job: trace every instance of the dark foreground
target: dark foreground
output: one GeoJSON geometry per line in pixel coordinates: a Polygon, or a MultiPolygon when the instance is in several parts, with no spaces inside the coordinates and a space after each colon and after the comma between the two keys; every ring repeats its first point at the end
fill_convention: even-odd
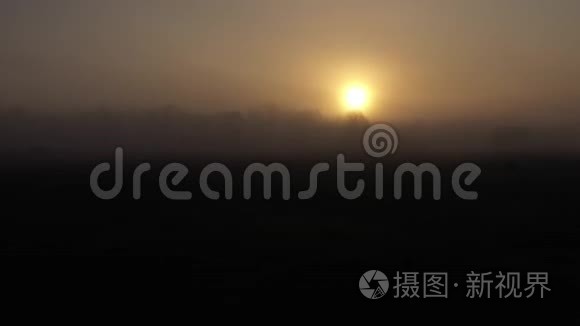
{"type": "MultiPolygon", "coordinates": [[[[156,185],[158,171],[165,162],[152,161],[154,173],[145,178],[143,200],[131,200],[130,175],[134,163],[127,163],[126,186],[119,198],[109,201],[98,200],[89,188],[89,174],[99,160],[74,163],[52,159],[22,162],[2,160],[2,215],[0,230],[2,288],[1,295],[15,303],[102,305],[125,305],[129,302],[143,302],[154,305],[168,304],[195,310],[204,305],[248,303],[253,308],[276,307],[298,313],[304,309],[334,307],[334,318],[349,313],[382,314],[386,320],[468,322],[485,320],[524,322],[578,321],[580,224],[577,204],[580,193],[580,172],[577,160],[568,158],[515,158],[488,158],[476,161],[484,171],[473,187],[481,196],[476,202],[457,199],[450,187],[450,172],[463,158],[436,161],[442,172],[443,192],[441,201],[412,199],[412,192],[407,187],[404,200],[394,200],[391,191],[385,191],[385,200],[376,200],[368,190],[364,198],[350,201],[339,198],[332,173],[322,180],[317,197],[306,201],[297,200],[294,186],[304,189],[312,162],[287,162],[292,173],[293,199],[284,202],[275,187],[273,200],[242,200],[240,175],[247,162],[228,162],[236,181],[233,200],[208,200],[200,193],[197,181],[198,170],[211,160],[181,161],[190,168],[190,174],[179,188],[193,192],[193,200],[179,202],[164,199],[156,185]],[[360,275],[371,269],[381,270],[391,278],[397,272],[449,272],[449,299],[395,299],[391,290],[380,300],[365,299],[358,288],[360,275]],[[472,272],[521,272],[523,286],[527,272],[548,272],[550,290],[544,299],[467,299],[466,274],[472,272]]],[[[374,174],[366,173],[368,189],[374,174]]]]}

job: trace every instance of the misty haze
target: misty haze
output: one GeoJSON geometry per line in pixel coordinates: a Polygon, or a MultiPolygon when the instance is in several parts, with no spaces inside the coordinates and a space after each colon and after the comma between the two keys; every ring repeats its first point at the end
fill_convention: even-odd
{"type": "MultiPolygon", "coordinates": [[[[307,307],[331,307],[335,317],[350,312],[412,323],[411,318],[471,323],[473,318],[516,323],[573,324],[577,320],[579,224],[577,203],[580,189],[580,0],[440,0],[436,1],[370,0],[0,0],[0,203],[0,291],[9,301],[30,303],[32,298],[66,307],[68,300],[95,308],[145,301],[158,307],[179,301],[197,316],[201,305],[246,304],[264,310],[277,305],[298,316],[307,307]],[[467,277],[487,273],[522,273],[509,286],[546,285],[545,297],[500,299],[498,280],[475,282],[467,277]],[[232,174],[233,198],[207,197],[199,177],[205,165],[222,162],[232,174]],[[425,297],[427,285],[396,277],[403,271],[421,277],[433,271],[448,272],[447,299],[400,298],[404,286],[425,297]],[[365,146],[366,131],[381,125],[394,129],[398,148],[384,155],[372,155],[365,146]],[[338,179],[337,159],[342,153],[348,162],[365,166],[338,179]],[[249,177],[252,198],[243,197],[246,168],[255,163],[266,169],[249,177]],[[182,179],[159,172],[173,161],[188,168],[182,179]],[[368,191],[355,198],[344,197],[337,184],[351,190],[364,185],[368,191]],[[318,181],[316,195],[300,201],[296,195],[314,182],[318,181]],[[477,178],[453,173],[464,162],[477,171],[477,178]],[[167,191],[188,191],[188,200],[168,200],[167,191]],[[268,174],[267,163],[287,168],[290,175],[268,174]],[[125,162],[121,170],[115,163],[115,148],[123,148],[125,162]],[[119,188],[115,196],[96,196],[94,183],[104,191],[119,188]],[[320,162],[331,164],[325,173],[313,174],[311,168],[320,162]],[[417,167],[396,177],[398,165],[417,167]],[[458,196],[458,185],[475,196],[458,196]],[[92,177],[95,166],[107,166],[92,177]],[[486,300],[486,283],[493,294],[486,300]],[[137,183],[141,194],[132,193],[137,183]]],[[[206,185],[222,195],[228,186],[220,174],[211,174],[206,185]]]]}

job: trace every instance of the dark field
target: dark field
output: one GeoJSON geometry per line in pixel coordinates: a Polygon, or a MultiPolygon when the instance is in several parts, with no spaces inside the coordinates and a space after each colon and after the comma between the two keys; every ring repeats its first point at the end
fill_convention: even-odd
{"type": "MultiPolygon", "coordinates": [[[[263,307],[290,307],[297,311],[311,307],[341,307],[380,311],[428,320],[440,313],[454,313],[457,317],[491,310],[500,313],[502,320],[568,320],[576,318],[580,245],[577,203],[580,174],[577,160],[569,158],[516,156],[500,158],[487,156],[468,160],[479,164],[483,172],[471,188],[479,192],[479,200],[463,201],[450,190],[451,171],[464,160],[460,157],[432,160],[440,168],[442,177],[442,199],[432,201],[429,178],[423,200],[413,200],[411,179],[404,182],[404,200],[393,200],[391,173],[399,162],[425,162],[419,157],[394,157],[385,161],[385,199],[373,199],[373,171],[352,174],[346,185],[354,187],[356,176],[367,180],[365,196],[353,201],[342,200],[336,190],[335,171],[322,174],[317,195],[312,200],[297,200],[296,191],[306,189],[310,169],[316,161],[284,160],[292,175],[292,200],[283,201],[276,181],[271,200],[260,199],[262,187],[255,187],[254,198],[248,201],[242,199],[241,174],[250,161],[226,161],[234,176],[234,199],[213,201],[203,197],[198,185],[199,170],[212,160],[193,159],[175,160],[189,167],[190,173],[177,189],[193,191],[193,200],[176,202],[164,198],[157,187],[158,170],[170,161],[151,160],[153,170],[143,178],[143,198],[138,201],[131,199],[131,174],[136,162],[127,157],[124,189],[119,197],[111,201],[97,200],[89,186],[89,173],[98,162],[113,159],[110,155],[102,160],[80,161],[43,158],[35,161],[17,162],[4,160],[2,168],[3,216],[0,229],[2,256],[3,296],[25,300],[50,301],[55,293],[74,302],[106,297],[108,302],[178,302],[185,305],[246,304],[263,307]],[[449,299],[394,299],[391,294],[380,300],[372,301],[364,298],[358,290],[358,278],[369,269],[378,269],[391,276],[397,271],[449,271],[449,283],[458,282],[461,286],[449,289],[449,299]],[[551,290],[544,299],[466,299],[465,279],[469,271],[516,272],[549,271],[551,290]],[[431,314],[413,314],[424,310],[431,314]]],[[[319,161],[333,162],[335,157],[328,155],[319,161]]],[[[220,186],[218,179],[209,179],[217,190],[220,186]]],[[[372,167],[375,161],[366,160],[367,166],[372,167]]]]}

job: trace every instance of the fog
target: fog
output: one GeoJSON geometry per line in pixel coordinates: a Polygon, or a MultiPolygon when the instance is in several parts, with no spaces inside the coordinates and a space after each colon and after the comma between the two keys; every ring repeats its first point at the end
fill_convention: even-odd
{"type": "Polygon", "coordinates": [[[580,96],[576,87],[580,71],[580,40],[577,32],[580,4],[576,1],[490,1],[472,2],[448,0],[435,2],[379,1],[267,1],[263,0],[225,1],[70,1],[66,0],[44,1],[25,0],[0,2],[0,69],[0,99],[4,104],[32,106],[40,109],[66,107],[85,109],[97,106],[116,107],[152,107],[169,105],[216,110],[223,107],[238,109],[269,104],[290,107],[315,108],[333,113],[337,110],[337,92],[344,83],[361,80],[369,85],[377,96],[373,114],[379,117],[398,117],[502,114],[506,111],[528,110],[533,104],[535,110],[550,111],[557,107],[578,107],[580,96]]]}
{"type": "MultiPolygon", "coordinates": [[[[223,159],[272,160],[331,159],[340,152],[354,158],[364,155],[362,143],[364,131],[374,122],[359,114],[354,114],[338,119],[331,119],[311,110],[300,111],[273,107],[253,108],[246,111],[230,111],[222,110],[218,113],[194,113],[190,110],[173,107],[166,107],[148,111],[132,110],[97,109],[86,112],[65,112],[53,113],[18,110],[4,113],[0,120],[0,128],[3,134],[0,144],[6,161],[37,160],[66,160],[70,162],[89,159],[101,159],[112,156],[116,147],[122,147],[130,158],[171,160],[190,159],[206,161],[223,159]]],[[[430,120],[401,121],[387,122],[394,127],[399,137],[399,157],[413,156],[422,159],[461,157],[468,159],[493,156],[519,157],[517,155],[550,157],[555,155],[573,157],[580,153],[580,144],[574,122],[537,125],[491,120],[434,121],[430,120]]]]}
{"type": "Polygon", "coordinates": [[[314,152],[344,148],[349,139],[358,138],[362,124],[384,120],[398,127],[417,151],[465,152],[524,151],[535,153],[577,151],[577,125],[580,121],[580,36],[578,32],[580,7],[579,1],[502,0],[484,1],[338,1],[322,0],[272,1],[260,0],[226,1],[136,1],[132,0],[76,1],[63,0],[45,1],[0,1],[0,102],[3,148],[18,151],[33,147],[92,152],[126,143],[141,149],[233,153],[270,152],[314,152]],[[345,83],[362,82],[373,92],[373,99],[352,136],[344,136],[344,130],[353,130],[351,118],[345,115],[339,99],[345,83]]]}

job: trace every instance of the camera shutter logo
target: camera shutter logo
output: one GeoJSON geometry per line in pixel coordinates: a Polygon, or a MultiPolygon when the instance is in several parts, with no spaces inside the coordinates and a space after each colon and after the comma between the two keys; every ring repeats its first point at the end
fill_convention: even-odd
{"type": "Polygon", "coordinates": [[[362,275],[359,281],[359,288],[361,292],[366,298],[373,299],[379,299],[383,297],[387,292],[389,287],[389,283],[388,279],[386,275],[380,271],[376,270],[370,270],[362,275]]]}

